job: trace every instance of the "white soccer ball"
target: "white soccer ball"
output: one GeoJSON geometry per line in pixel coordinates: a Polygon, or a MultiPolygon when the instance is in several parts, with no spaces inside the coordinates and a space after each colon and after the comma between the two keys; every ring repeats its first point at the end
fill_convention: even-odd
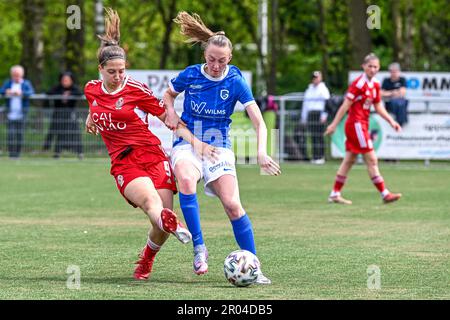
{"type": "Polygon", "coordinates": [[[246,250],[237,250],[232,252],[225,258],[224,265],[224,273],[227,280],[234,285],[239,287],[243,287],[251,285],[255,282],[260,271],[260,262],[258,258],[252,253],[246,250]]]}

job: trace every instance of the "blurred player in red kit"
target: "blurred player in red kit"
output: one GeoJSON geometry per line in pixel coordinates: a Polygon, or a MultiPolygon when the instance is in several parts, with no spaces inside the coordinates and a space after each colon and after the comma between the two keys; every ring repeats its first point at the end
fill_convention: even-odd
{"type": "Polygon", "coordinates": [[[345,156],[338,170],[333,189],[328,199],[330,203],[351,204],[351,201],[346,199],[341,196],[341,190],[345,183],[348,175],[358,155],[362,153],[370,177],[373,183],[381,195],[384,203],[389,203],[399,200],[402,194],[397,193],[392,193],[385,187],[384,180],[380,173],[378,166],[378,162],[369,133],[369,119],[371,106],[374,105],[375,111],[393,127],[397,132],[401,131],[401,127],[387,112],[381,102],[380,89],[380,84],[375,77],[380,68],[379,58],[375,55],[371,53],[365,57],[362,67],[365,72],[353,81],[349,87],[344,101],[331,124],[326,129],[325,134],[328,135],[332,134],[344,116],[348,111],[348,117],[345,124],[346,146],[346,151],[345,156]]]}

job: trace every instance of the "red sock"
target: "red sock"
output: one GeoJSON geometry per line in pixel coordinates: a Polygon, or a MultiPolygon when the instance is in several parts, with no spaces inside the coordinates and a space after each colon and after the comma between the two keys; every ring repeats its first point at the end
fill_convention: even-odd
{"type": "Polygon", "coordinates": [[[340,192],[342,188],[345,183],[347,178],[346,176],[338,175],[337,174],[335,181],[333,189],[334,192],[340,192]]]}
{"type": "Polygon", "coordinates": [[[373,183],[380,193],[381,193],[385,190],[385,186],[384,181],[382,176],[376,176],[371,179],[373,183]]]}
{"type": "Polygon", "coordinates": [[[161,246],[157,245],[150,240],[151,239],[148,239],[146,249],[145,247],[144,255],[149,258],[154,259],[154,258],[159,251],[161,246]]]}

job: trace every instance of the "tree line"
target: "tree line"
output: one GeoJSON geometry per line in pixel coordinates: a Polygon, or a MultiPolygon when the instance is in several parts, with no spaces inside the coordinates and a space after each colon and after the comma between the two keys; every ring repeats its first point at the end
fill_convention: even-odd
{"type": "Polygon", "coordinates": [[[403,70],[426,71],[450,71],[450,13],[448,0],[423,1],[419,0],[381,0],[374,3],[363,0],[268,0],[268,55],[264,61],[258,30],[258,0],[225,0],[217,1],[169,0],[0,0],[0,56],[2,63],[0,74],[2,79],[8,77],[10,65],[21,63],[26,68],[27,76],[33,83],[38,91],[46,89],[55,83],[60,72],[70,70],[75,74],[80,85],[98,76],[96,54],[99,42],[96,36],[100,22],[95,18],[99,4],[116,9],[121,16],[121,43],[128,53],[128,67],[132,69],[182,69],[188,65],[203,62],[202,51],[199,46],[186,44],[172,20],[180,10],[198,13],[206,24],[214,31],[224,30],[235,46],[232,63],[241,69],[252,71],[254,80],[258,61],[263,61],[262,72],[268,93],[277,95],[295,91],[304,91],[310,80],[312,70],[322,70],[326,82],[335,93],[346,89],[348,70],[359,70],[363,56],[370,52],[374,52],[381,57],[382,70],[393,60],[401,63],[403,70]],[[69,28],[75,22],[79,22],[79,28],[69,28]],[[367,12],[370,5],[375,5],[375,11],[367,12]],[[79,8],[79,17],[72,16],[78,11],[69,8],[79,8]],[[373,27],[368,27],[368,22],[376,22],[373,27]]]}

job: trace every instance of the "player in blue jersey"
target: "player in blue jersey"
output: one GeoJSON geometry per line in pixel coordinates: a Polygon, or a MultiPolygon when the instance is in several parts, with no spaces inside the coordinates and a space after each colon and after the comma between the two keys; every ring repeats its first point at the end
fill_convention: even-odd
{"type": "MultiPolygon", "coordinates": [[[[176,77],[171,80],[163,98],[168,114],[166,125],[173,128],[177,125],[178,118],[173,107],[175,98],[181,93],[185,94],[183,111],[181,119],[199,140],[214,146],[209,157],[215,159],[215,162],[197,155],[190,144],[179,137],[174,143],[171,160],[178,183],[180,204],[186,223],[193,237],[194,253],[194,272],[199,275],[208,272],[208,252],[204,242],[200,222],[200,212],[196,192],[197,182],[203,178],[205,185],[205,194],[219,198],[231,222],[235,238],[240,248],[256,254],[252,224],[240,201],[235,165],[235,156],[231,149],[229,135],[231,116],[238,101],[244,105],[257,134],[258,154],[258,163],[262,169],[272,176],[281,174],[279,165],[267,154],[267,128],[250,89],[238,68],[228,64],[232,57],[232,44],[223,31],[214,33],[205,26],[199,16],[195,14],[192,16],[185,12],[180,12],[174,21],[181,26],[181,33],[189,38],[188,42],[202,44],[206,63],[189,66],[176,77]]],[[[270,280],[260,272],[256,283],[271,284],[270,280]]]]}

